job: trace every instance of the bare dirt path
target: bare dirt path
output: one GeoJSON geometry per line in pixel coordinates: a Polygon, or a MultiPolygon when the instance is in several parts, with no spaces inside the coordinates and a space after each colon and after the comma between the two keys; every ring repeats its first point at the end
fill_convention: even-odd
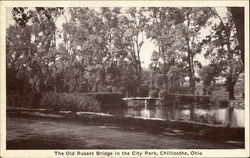
{"type": "Polygon", "coordinates": [[[7,149],[218,149],[239,148],[239,145],[230,143],[224,143],[201,141],[193,139],[185,139],[169,133],[154,134],[141,130],[140,131],[126,128],[114,125],[98,124],[84,122],[61,120],[60,119],[56,120],[44,118],[32,118],[8,116],[7,121],[7,149]]]}

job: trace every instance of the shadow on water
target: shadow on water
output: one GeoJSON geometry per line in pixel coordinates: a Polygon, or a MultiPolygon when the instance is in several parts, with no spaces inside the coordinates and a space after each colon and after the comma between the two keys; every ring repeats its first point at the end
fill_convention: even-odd
{"type": "MultiPolygon", "coordinates": [[[[138,106],[121,108],[122,107],[116,108],[102,108],[102,112],[105,113],[119,116],[124,117],[128,116],[129,117],[137,117],[147,119],[164,119],[162,120],[171,119],[176,120],[191,121],[190,116],[190,108],[176,107],[171,113],[169,109],[168,109],[159,105],[153,105],[149,106],[142,104],[138,106]]],[[[230,124],[231,127],[244,127],[244,109],[235,108],[232,112],[233,113],[229,114],[229,108],[227,107],[225,108],[195,108],[194,111],[194,116],[192,117],[192,121],[204,123],[220,125],[224,126],[228,126],[230,124]]]]}

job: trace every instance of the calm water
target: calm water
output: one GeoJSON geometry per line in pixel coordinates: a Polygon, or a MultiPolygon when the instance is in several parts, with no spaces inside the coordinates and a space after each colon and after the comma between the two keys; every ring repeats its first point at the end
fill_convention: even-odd
{"type": "MultiPolygon", "coordinates": [[[[137,106],[135,107],[124,108],[110,109],[103,109],[103,111],[102,112],[114,115],[124,116],[137,117],[147,119],[167,119],[182,120],[186,120],[186,121],[190,120],[190,110],[188,109],[183,109],[177,108],[172,112],[165,108],[160,106],[155,106],[151,107],[145,106],[137,106]]],[[[244,127],[244,109],[239,109],[235,108],[231,115],[231,121],[229,121],[229,117],[228,108],[216,108],[206,109],[196,108],[194,111],[194,117],[193,121],[198,122],[208,123],[211,124],[226,125],[230,124],[231,127],[244,127]]]]}

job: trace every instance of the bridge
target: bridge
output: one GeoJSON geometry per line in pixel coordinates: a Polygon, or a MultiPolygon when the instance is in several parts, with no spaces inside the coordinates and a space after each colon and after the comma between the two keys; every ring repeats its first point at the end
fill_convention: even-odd
{"type": "MultiPolygon", "coordinates": [[[[207,104],[209,101],[211,96],[207,95],[198,95],[184,94],[168,93],[166,97],[167,98],[167,102],[171,102],[176,100],[177,99],[179,104],[192,104],[196,102],[196,103],[203,104],[207,104]]],[[[149,101],[153,101],[160,100],[160,98],[154,97],[130,97],[126,98],[122,98],[122,100],[129,102],[127,103],[138,100],[140,101],[144,101],[144,105],[145,104],[149,105],[148,104],[149,101]]],[[[127,105],[130,106],[134,106],[132,105],[127,105]]]]}
{"type": "Polygon", "coordinates": [[[146,109],[146,107],[149,103],[149,101],[153,101],[160,100],[160,98],[152,97],[132,97],[128,98],[122,98],[122,100],[127,101],[127,106],[130,107],[138,106],[138,104],[134,104],[136,103],[132,101],[143,101],[145,107],[146,109]],[[128,102],[133,102],[131,104],[128,102]]]}
{"type": "Polygon", "coordinates": [[[148,100],[158,100],[161,98],[151,97],[132,97],[128,98],[121,98],[125,101],[130,100],[145,100],[143,101],[148,100]]]}

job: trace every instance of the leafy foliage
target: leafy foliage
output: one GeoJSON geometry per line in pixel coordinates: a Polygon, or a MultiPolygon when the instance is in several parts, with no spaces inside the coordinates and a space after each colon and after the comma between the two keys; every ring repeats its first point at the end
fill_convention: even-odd
{"type": "Polygon", "coordinates": [[[48,93],[44,94],[41,103],[41,107],[45,108],[49,108],[57,110],[82,111],[87,111],[98,112],[100,109],[100,102],[97,101],[94,96],[90,96],[85,94],[75,93],[58,93],[50,92],[52,93],[48,93]]]}
{"type": "Polygon", "coordinates": [[[229,99],[234,99],[234,87],[237,81],[240,74],[244,69],[243,68],[243,64],[241,61],[241,49],[239,49],[239,43],[237,38],[236,37],[236,32],[235,25],[229,13],[228,16],[227,21],[220,20],[220,22],[217,26],[216,23],[213,27],[213,31],[208,37],[207,35],[207,40],[204,40],[207,45],[206,49],[207,51],[205,55],[211,62],[211,66],[213,66],[215,70],[216,69],[221,72],[221,73],[226,79],[226,85],[227,89],[229,92],[229,99]]]}
{"type": "Polygon", "coordinates": [[[164,7],[134,8],[105,7],[101,8],[64,8],[58,7],[54,8],[42,7],[30,8],[16,7],[12,9],[12,17],[16,23],[8,27],[7,32],[6,54],[7,62],[7,89],[9,94],[36,92],[52,91],[59,93],[120,92],[127,96],[148,96],[150,90],[164,88],[168,92],[182,92],[184,77],[188,76],[190,89],[193,94],[195,93],[195,82],[197,78],[195,71],[196,67],[202,68],[201,63],[194,58],[205,49],[205,57],[210,60],[209,68],[205,67],[201,75],[205,85],[209,85],[215,76],[221,74],[227,78],[227,86],[232,99],[233,88],[242,69],[242,63],[238,61],[242,56],[242,41],[237,40],[239,29],[235,27],[234,20],[228,15],[227,22],[211,23],[215,18],[221,20],[214,8],[187,8],[183,7],[177,8],[164,7]],[[153,53],[149,70],[143,70],[141,60],[142,48],[145,43],[145,37],[151,40],[157,48],[153,53]],[[202,31],[211,26],[210,35],[205,37],[201,36],[202,31]],[[58,28],[58,19],[65,19],[62,28],[58,28]]]}
{"type": "Polygon", "coordinates": [[[25,79],[20,80],[24,80],[25,84],[30,85],[33,90],[41,91],[50,89],[54,85],[50,85],[50,80],[52,80],[53,71],[55,67],[57,53],[56,48],[56,19],[59,15],[63,14],[63,8],[37,8],[33,9],[23,8],[13,8],[12,13],[14,20],[16,21],[16,25],[10,26],[7,30],[7,43],[6,47],[7,63],[7,70],[11,70],[14,72],[15,78],[20,79],[20,77],[25,79]]]}

